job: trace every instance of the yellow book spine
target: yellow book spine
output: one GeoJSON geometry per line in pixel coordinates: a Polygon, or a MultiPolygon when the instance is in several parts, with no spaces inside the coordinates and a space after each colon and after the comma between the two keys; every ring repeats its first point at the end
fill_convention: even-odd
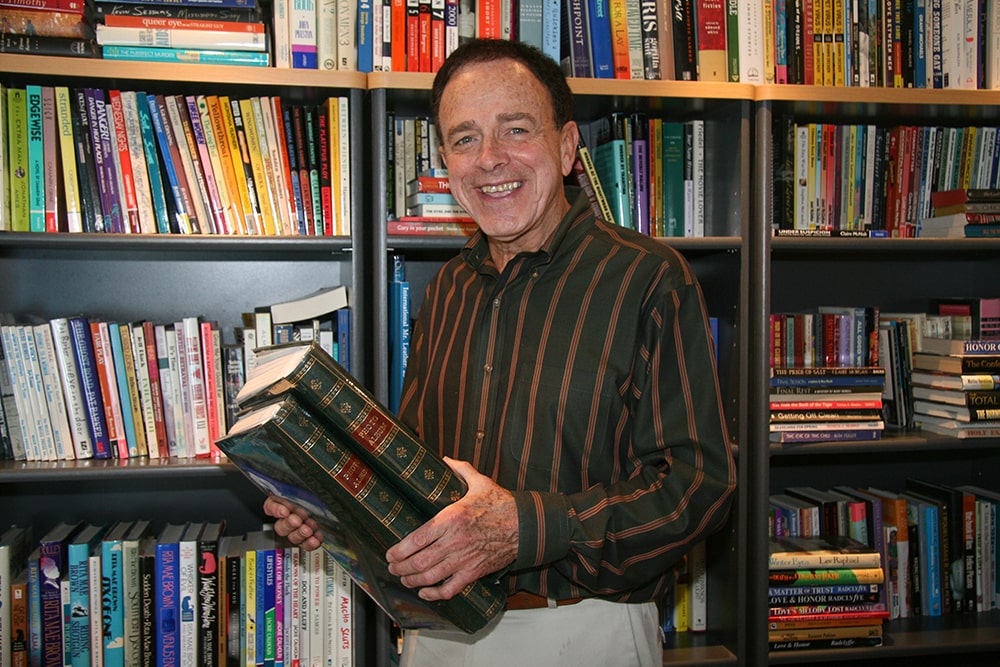
{"type": "Polygon", "coordinates": [[[212,142],[218,162],[218,167],[221,171],[223,188],[229,203],[232,228],[232,234],[246,234],[246,226],[243,197],[240,190],[234,169],[234,164],[228,139],[226,123],[223,117],[222,105],[218,96],[204,96],[204,103],[212,135],[212,142]]]}
{"type": "Polygon", "coordinates": [[[978,128],[974,126],[970,126],[966,128],[962,146],[962,160],[960,170],[960,188],[967,189],[971,188],[976,140],[978,132],[978,128]]]}
{"type": "Polygon", "coordinates": [[[220,111],[225,128],[226,141],[228,145],[244,215],[243,220],[243,226],[247,234],[260,234],[261,220],[258,202],[255,191],[252,187],[252,168],[248,175],[249,154],[245,141],[241,142],[235,122],[234,107],[239,108],[239,102],[230,100],[227,96],[219,96],[220,111]]]}
{"type": "Polygon", "coordinates": [[[833,0],[833,6],[830,26],[833,37],[833,85],[842,87],[846,85],[846,66],[845,39],[851,38],[845,33],[844,16],[844,0],[833,0]]]}
{"type": "Polygon", "coordinates": [[[813,14],[813,41],[812,45],[813,53],[813,81],[814,85],[824,85],[824,29],[825,23],[823,5],[825,0],[812,0],[813,14]]]}
{"type": "Polygon", "coordinates": [[[324,226],[317,225],[317,234],[324,234],[339,235],[343,226],[341,205],[342,195],[341,187],[342,169],[340,149],[340,138],[339,125],[340,121],[339,106],[339,98],[331,97],[326,100],[324,107],[324,112],[327,116],[327,124],[328,136],[327,145],[330,174],[329,203],[321,202],[319,214],[324,216],[324,226]],[[325,219],[328,214],[331,220],[325,219]]]}
{"type": "Polygon", "coordinates": [[[195,105],[197,109],[204,137],[206,150],[209,156],[212,172],[215,178],[217,194],[221,208],[220,218],[224,225],[226,234],[233,234],[235,230],[236,218],[229,184],[219,151],[216,135],[209,110],[206,96],[198,94],[195,98],[195,105]]]}
{"type": "Polygon", "coordinates": [[[76,163],[75,144],[71,111],[70,93],[67,86],[56,86],[54,90],[60,142],[60,153],[65,200],[67,231],[72,232],[82,232],[82,209],[76,163]]]}
{"type": "Polygon", "coordinates": [[[257,97],[254,106],[255,113],[259,113],[257,119],[259,131],[263,130],[261,141],[261,149],[270,184],[275,209],[277,213],[276,224],[280,221],[280,233],[286,235],[298,234],[297,223],[293,223],[294,216],[290,201],[290,193],[286,185],[286,175],[282,165],[281,152],[276,129],[273,102],[271,98],[267,96],[257,97]]]}
{"type": "Polygon", "coordinates": [[[255,188],[259,201],[262,225],[261,231],[263,235],[277,235],[277,228],[275,222],[275,216],[271,199],[261,152],[258,133],[251,99],[241,99],[239,103],[247,147],[253,172],[255,188]]]}
{"type": "Polygon", "coordinates": [[[611,29],[612,59],[615,78],[624,79],[631,79],[631,62],[629,50],[627,10],[627,0],[608,0],[608,12],[611,29]]]}
{"type": "Polygon", "coordinates": [[[344,236],[351,236],[352,230],[351,213],[352,209],[351,188],[352,178],[350,152],[350,132],[349,101],[346,96],[340,96],[338,102],[339,122],[337,132],[339,139],[340,193],[340,222],[339,233],[344,236]]]}
{"type": "Polygon", "coordinates": [[[775,83],[775,9],[773,0],[763,0],[763,32],[764,42],[763,46],[764,64],[764,81],[767,85],[775,83]]]}

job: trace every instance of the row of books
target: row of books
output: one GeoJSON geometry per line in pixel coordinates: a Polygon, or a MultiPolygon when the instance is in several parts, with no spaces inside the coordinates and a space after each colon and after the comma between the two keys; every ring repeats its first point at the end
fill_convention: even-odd
{"type": "Polygon", "coordinates": [[[868,543],[843,535],[819,536],[786,534],[780,509],[785,504],[779,496],[774,504],[775,527],[782,529],[769,537],[768,603],[769,607],[769,650],[776,651],[845,648],[883,645],[883,621],[890,616],[886,604],[884,566],[881,552],[868,543]]]}
{"type": "Polygon", "coordinates": [[[806,235],[823,232],[862,236],[920,236],[921,221],[938,214],[932,204],[932,194],[937,192],[1000,188],[1000,134],[997,127],[884,126],[799,123],[784,119],[775,135],[776,189],[776,233],[784,235],[806,235]]]}
{"type": "Polygon", "coordinates": [[[15,323],[12,316],[5,316],[0,343],[0,441],[3,445],[0,457],[15,460],[44,461],[97,458],[128,458],[203,457],[219,453],[214,443],[236,419],[236,396],[256,362],[256,348],[295,341],[316,343],[333,356],[349,359],[350,311],[344,286],[320,291],[296,300],[260,307],[244,316],[244,326],[236,331],[236,343],[225,342],[217,323],[192,315],[168,324],[149,321],[121,322],[81,316],[61,317],[32,324],[15,323]]]}
{"type": "Polygon", "coordinates": [[[872,565],[848,564],[843,555],[837,572],[815,572],[820,562],[836,565],[828,556],[811,555],[797,567],[772,566],[770,586],[829,584],[885,582],[885,597],[871,603],[870,611],[886,610],[889,618],[987,612],[1000,606],[1000,592],[996,549],[997,529],[996,518],[1000,495],[992,489],[971,485],[948,485],[922,479],[908,478],[902,490],[842,485],[826,489],[807,486],[790,487],[769,497],[772,538],[821,538],[831,542],[849,538],[864,545],[881,557],[881,572],[866,571],[872,565]],[[774,573],[778,568],[790,571],[778,577],[774,573]]]}
{"type": "Polygon", "coordinates": [[[346,569],[323,550],[303,551],[267,530],[227,535],[224,522],[169,523],[158,527],[146,519],[102,525],[75,521],[57,524],[37,538],[30,527],[11,526],[0,533],[0,659],[6,665],[71,666],[75,667],[173,664],[214,666],[264,663],[349,666],[353,664],[354,630],[353,603],[355,589],[346,569]]]}
{"type": "Polygon", "coordinates": [[[705,235],[705,180],[706,126],[703,120],[672,122],[639,113],[614,112],[590,122],[580,123],[581,143],[592,157],[593,173],[606,201],[601,204],[603,217],[607,220],[651,236],[666,237],[700,237],[705,235]]]}
{"type": "Polygon", "coordinates": [[[879,326],[879,308],[872,306],[819,306],[814,309],[792,313],[772,313],[769,318],[770,328],[770,364],[772,368],[860,367],[879,365],[880,350],[876,334],[879,326]]]}
{"type": "Polygon", "coordinates": [[[212,95],[164,95],[126,90],[32,85],[2,89],[7,105],[0,125],[6,132],[4,174],[10,194],[0,209],[0,230],[43,232],[86,232],[152,234],[350,235],[351,213],[350,124],[347,97],[332,97],[318,107],[282,103],[281,98],[264,96],[239,99],[212,95]]]}
{"type": "Polygon", "coordinates": [[[387,211],[390,219],[401,219],[409,215],[407,197],[416,192],[419,183],[426,184],[421,192],[429,192],[430,180],[418,181],[418,176],[438,180],[434,191],[441,192],[447,184],[447,173],[440,155],[437,132],[432,120],[425,116],[407,116],[390,114],[387,124],[389,131],[386,141],[386,163],[387,167],[386,192],[387,211]]]}

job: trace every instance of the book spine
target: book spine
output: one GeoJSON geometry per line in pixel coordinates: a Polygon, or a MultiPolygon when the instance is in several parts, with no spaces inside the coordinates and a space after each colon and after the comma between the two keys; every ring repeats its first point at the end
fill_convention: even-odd
{"type": "Polygon", "coordinates": [[[155,44],[165,48],[220,50],[241,50],[261,52],[266,51],[269,41],[265,33],[238,31],[206,31],[194,29],[170,28],[171,29],[121,27],[98,24],[95,28],[97,42],[102,45],[139,46],[155,44]]]}
{"type": "Polygon", "coordinates": [[[156,559],[157,575],[155,592],[156,608],[156,667],[178,667],[180,663],[179,653],[180,649],[178,633],[180,622],[179,591],[179,547],[177,542],[159,542],[156,546],[156,559]]]}
{"type": "Polygon", "coordinates": [[[120,539],[106,539],[102,544],[101,566],[102,570],[102,601],[104,652],[104,663],[106,667],[123,667],[125,663],[124,642],[125,631],[124,608],[124,583],[122,543],[120,539]]]}

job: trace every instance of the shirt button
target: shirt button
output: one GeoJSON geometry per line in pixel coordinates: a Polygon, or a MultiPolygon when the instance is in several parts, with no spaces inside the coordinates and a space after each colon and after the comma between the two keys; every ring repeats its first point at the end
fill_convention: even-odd
{"type": "Polygon", "coordinates": [[[500,307],[500,298],[498,297],[494,299],[493,303],[493,307],[496,309],[500,307]]]}
{"type": "Polygon", "coordinates": [[[492,372],[492,365],[490,364],[485,364],[484,367],[484,371],[487,375],[488,374],[492,372]]]}
{"type": "Polygon", "coordinates": [[[531,272],[531,277],[537,279],[539,276],[539,272],[537,269],[533,269],[531,272]]]}

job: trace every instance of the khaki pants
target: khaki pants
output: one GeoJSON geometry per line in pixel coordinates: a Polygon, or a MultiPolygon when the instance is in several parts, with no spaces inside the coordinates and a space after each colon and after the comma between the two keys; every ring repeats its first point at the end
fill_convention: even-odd
{"type": "Polygon", "coordinates": [[[421,630],[405,632],[400,667],[559,667],[563,665],[585,667],[647,667],[662,665],[663,655],[658,613],[655,603],[623,604],[588,598],[576,604],[552,608],[506,611],[499,620],[473,635],[421,630]]]}

